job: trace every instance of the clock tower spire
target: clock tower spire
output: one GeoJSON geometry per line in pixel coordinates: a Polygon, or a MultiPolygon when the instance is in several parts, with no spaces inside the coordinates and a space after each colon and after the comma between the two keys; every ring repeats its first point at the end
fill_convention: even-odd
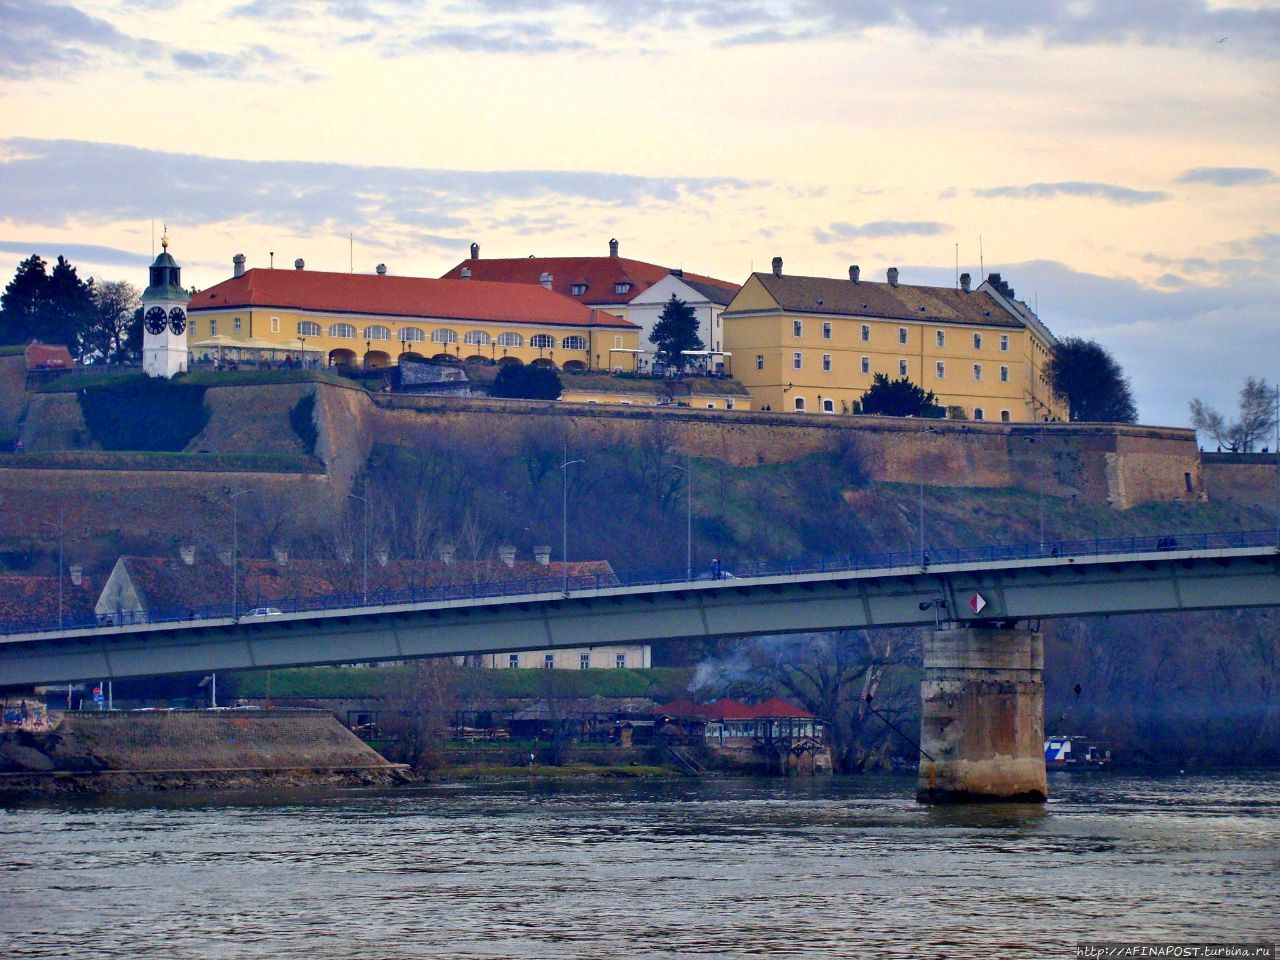
{"type": "Polygon", "coordinates": [[[141,298],[143,314],[143,369],[148,375],[168,378],[187,369],[188,359],[186,307],[190,298],[181,285],[180,276],[181,268],[168,251],[167,226],[162,239],[162,251],[150,267],[150,281],[141,298]]]}

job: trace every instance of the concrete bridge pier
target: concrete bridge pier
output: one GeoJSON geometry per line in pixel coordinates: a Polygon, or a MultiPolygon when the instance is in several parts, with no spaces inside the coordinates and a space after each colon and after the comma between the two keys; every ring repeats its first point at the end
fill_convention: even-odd
{"type": "Polygon", "coordinates": [[[933,804],[1001,801],[1044,802],[1047,798],[1047,781],[1043,750],[1043,636],[1027,629],[968,626],[936,630],[926,636],[923,661],[921,739],[921,756],[917,800],[933,804]]]}

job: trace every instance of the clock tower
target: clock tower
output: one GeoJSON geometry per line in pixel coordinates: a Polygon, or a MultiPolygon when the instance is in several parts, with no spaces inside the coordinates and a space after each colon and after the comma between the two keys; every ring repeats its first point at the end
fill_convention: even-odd
{"type": "Polygon", "coordinates": [[[190,298],[180,284],[180,266],[168,252],[167,230],[162,239],[162,252],[150,267],[150,281],[141,298],[143,317],[143,369],[146,374],[168,378],[187,369],[188,357],[186,307],[190,298]]]}

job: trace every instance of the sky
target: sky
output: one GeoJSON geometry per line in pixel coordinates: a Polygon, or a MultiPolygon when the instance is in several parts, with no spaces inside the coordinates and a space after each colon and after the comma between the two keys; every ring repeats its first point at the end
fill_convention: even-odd
{"type": "Polygon", "coordinates": [[[1142,422],[1186,426],[1192,396],[1230,410],[1245,376],[1280,378],[1280,0],[630,0],[124,0],[113,2],[0,1],[0,283],[27,255],[66,256],[86,275],[145,284],[145,270],[165,224],[186,282],[203,288],[230,276],[232,255],[244,252],[251,267],[305,260],[308,268],[438,276],[464,258],[473,240],[487,257],[605,255],[614,236],[626,256],[739,282],[781,255],[786,273],[842,277],[855,262],[871,280],[898,266],[903,283],[954,284],[957,271],[999,271],[1056,335],[1096,338],[1130,374],[1142,422]]]}

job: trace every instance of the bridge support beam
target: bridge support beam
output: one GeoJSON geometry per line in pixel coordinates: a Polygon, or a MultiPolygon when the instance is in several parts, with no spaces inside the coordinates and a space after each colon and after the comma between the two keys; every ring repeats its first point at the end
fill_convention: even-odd
{"type": "Polygon", "coordinates": [[[917,800],[928,804],[1007,801],[1040,802],[1047,800],[1047,781],[1043,750],[1043,635],[1029,630],[964,627],[934,631],[925,637],[922,687],[921,756],[917,800]]]}

